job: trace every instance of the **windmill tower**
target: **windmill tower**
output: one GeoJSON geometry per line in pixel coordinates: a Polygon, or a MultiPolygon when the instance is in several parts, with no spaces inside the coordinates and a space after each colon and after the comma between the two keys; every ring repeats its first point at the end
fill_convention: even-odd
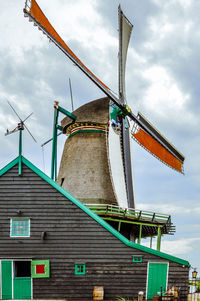
{"type": "Polygon", "coordinates": [[[104,92],[107,97],[93,101],[79,108],[72,113],[77,117],[73,120],[67,117],[63,119],[61,124],[63,133],[68,135],[65,145],[58,177],[58,183],[86,204],[116,228],[129,238],[138,238],[139,244],[142,237],[158,235],[158,243],[157,247],[159,250],[159,241],[161,235],[173,232],[170,216],[158,215],[155,213],[145,213],[135,210],[132,174],[132,170],[130,146],[130,137],[134,138],[139,144],[164,163],[177,171],[182,172],[184,157],[140,112],[136,117],[127,104],[125,93],[125,69],[127,52],[132,26],[119,7],[119,95],[117,98],[108,87],[87,68],[62,39],[55,30],[41,10],[35,0],[27,0],[24,11],[26,17],[36,25],[53,42],[74,64],[104,92]],[[132,123],[132,131],[129,126],[132,123]]]}
{"type": "MultiPolygon", "coordinates": [[[[63,128],[63,132],[68,135],[64,148],[58,176],[58,183],[75,196],[86,204],[113,204],[125,208],[135,208],[133,186],[129,126],[126,126],[126,120],[122,118],[117,119],[117,109],[114,104],[110,102],[109,98],[104,98],[93,101],[82,106],[72,113],[77,116],[75,124],[67,117],[61,122],[63,128]]],[[[125,93],[125,69],[127,52],[132,28],[131,24],[123,14],[119,6],[119,81],[119,97],[121,105],[125,105],[126,100],[125,93]]]]}

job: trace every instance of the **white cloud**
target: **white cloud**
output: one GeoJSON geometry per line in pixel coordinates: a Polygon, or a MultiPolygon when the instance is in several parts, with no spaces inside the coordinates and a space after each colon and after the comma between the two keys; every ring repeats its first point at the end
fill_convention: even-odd
{"type": "MultiPolygon", "coordinates": [[[[162,252],[170,254],[176,256],[187,254],[188,254],[193,251],[194,251],[195,248],[198,248],[198,243],[200,242],[200,238],[182,238],[180,239],[171,241],[163,239],[161,243],[161,250],[162,252]]],[[[144,245],[148,247],[149,247],[149,242],[143,240],[142,243],[144,245]]],[[[153,246],[152,244],[153,249],[156,249],[156,239],[153,240],[153,246]]]]}
{"type": "MultiPolygon", "coordinates": [[[[185,205],[181,206],[174,205],[170,203],[164,204],[154,204],[156,203],[150,204],[140,203],[139,206],[140,208],[138,209],[149,211],[153,211],[171,215],[173,214],[180,215],[187,215],[191,216],[193,214],[200,214],[200,207],[198,207],[194,206],[194,207],[185,205]]],[[[191,203],[192,201],[187,200],[187,203],[191,203]]]]}

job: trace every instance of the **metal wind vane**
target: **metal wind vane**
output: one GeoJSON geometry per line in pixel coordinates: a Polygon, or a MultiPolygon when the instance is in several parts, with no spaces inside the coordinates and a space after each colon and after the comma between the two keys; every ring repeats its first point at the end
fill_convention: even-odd
{"type": "Polygon", "coordinates": [[[31,115],[32,117],[33,112],[30,114],[23,120],[21,118],[9,101],[7,101],[9,105],[13,111],[19,119],[20,122],[17,125],[14,129],[10,131],[7,129],[5,136],[12,134],[18,131],[19,131],[19,175],[21,175],[22,171],[22,132],[25,128],[27,130],[29,134],[35,142],[37,142],[36,140],[28,128],[25,124],[25,122],[31,115]]]}

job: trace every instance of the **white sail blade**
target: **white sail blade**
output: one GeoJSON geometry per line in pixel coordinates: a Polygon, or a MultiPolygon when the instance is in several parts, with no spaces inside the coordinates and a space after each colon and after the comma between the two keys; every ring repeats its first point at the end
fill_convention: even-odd
{"type": "Polygon", "coordinates": [[[123,163],[121,150],[120,143],[120,135],[115,133],[114,129],[113,129],[112,125],[109,125],[108,144],[108,148],[111,173],[112,180],[113,186],[117,201],[119,206],[124,208],[128,208],[128,204],[125,179],[123,163]]]}
{"type": "Polygon", "coordinates": [[[120,5],[118,9],[119,25],[119,97],[122,101],[122,103],[125,103],[125,97],[126,99],[125,92],[125,76],[126,62],[128,47],[132,30],[133,26],[128,20],[123,13],[120,7],[120,5]]]}

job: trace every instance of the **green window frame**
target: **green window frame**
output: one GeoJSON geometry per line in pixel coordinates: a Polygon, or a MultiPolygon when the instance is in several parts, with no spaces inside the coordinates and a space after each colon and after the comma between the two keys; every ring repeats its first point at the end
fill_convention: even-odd
{"type": "Polygon", "coordinates": [[[34,278],[49,278],[50,276],[50,261],[48,260],[35,260],[31,261],[31,277],[34,278]],[[37,266],[44,266],[44,273],[41,273],[41,274],[37,272],[37,266]]]}
{"type": "Polygon", "coordinates": [[[85,268],[85,264],[75,264],[75,275],[85,275],[86,269],[85,268]]]}
{"type": "Polygon", "coordinates": [[[10,221],[10,237],[30,237],[30,219],[26,218],[12,218],[10,221]]]}
{"type": "Polygon", "coordinates": [[[143,259],[142,256],[133,256],[133,262],[136,263],[141,263],[143,259]]]}

